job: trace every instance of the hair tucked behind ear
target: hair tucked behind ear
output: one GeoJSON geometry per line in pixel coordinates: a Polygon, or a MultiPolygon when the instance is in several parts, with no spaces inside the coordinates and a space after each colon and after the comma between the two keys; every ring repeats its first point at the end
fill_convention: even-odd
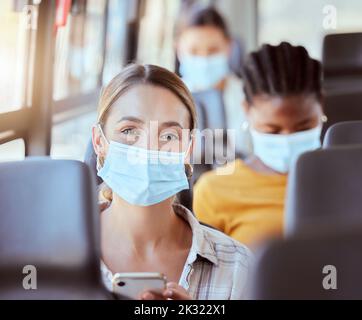
{"type": "Polygon", "coordinates": [[[322,95],[321,90],[322,70],[320,62],[311,58],[305,48],[301,46],[293,46],[289,43],[283,42],[276,46],[265,44],[257,51],[250,53],[246,59],[243,69],[244,92],[247,100],[251,105],[254,96],[264,94],[274,96],[283,96],[303,94],[313,94],[320,100],[322,95]]]}

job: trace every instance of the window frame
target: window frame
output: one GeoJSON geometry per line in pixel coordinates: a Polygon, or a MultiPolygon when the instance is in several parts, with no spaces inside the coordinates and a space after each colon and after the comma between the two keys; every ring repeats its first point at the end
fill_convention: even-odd
{"type": "MultiPolygon", "coordinates": [[[[38,15],[37,28],[35,38],[35,52],[33,80],[32,97],[30,106],[24,105],[18,110],[2,113],[0,115],[0,133],[4,133],[8,131],[14,132],[0,138],[0,144],[6,143],[16,139],[23,139],[25,146],[25,155],[31,155],[35,150],[38,155],[46,155],[49,143],[46,138],[48,131],[47,129],[42,133],[39,131],[46,128],[47,123],[39,125],[40,121],[35,126],[36,118],[40,113],[42,119],[46,117],[49,112],[49,108],[44,108],[45,105],[50,105],[49,96],[49,89],[52,82],[52,68],[47,68],[52,61],[54,43],[53,42],[53,28],[55,16],[55,1],[42,1],[38,6],[38,15]],[[39,148],[39,141],[47,142],[43,144],[42,148],[39,148]]],[[[29,73],[29,63],[25,67],[29,73]]]]}
{"type": "MultiPolygon", "coordinates": [[[[104,45],[102,66],[102,70],[99,76],[97,87],[92,91],[71,96],[57,101],[53,100],[53,77],[54,73],[55,45],[54,25],[56,10],[56,1],[41,1],[38,6],[38,16],[37,27],[35,37],[35,49],[34,70],[32,80],[33,83],[31,105],[27,106],[23,106],[18,110],[0,113],[0,145],[18,139],[23,139],[25,146],[25,156],[49,156],[51,147],[51,131],[53,124],[69,120],[75,115],[79,116],[95,109],[93,108],[84,108],[85,105],[90,105],[98,100],[102,85],[103,74],[106,55],[106,40],[108,21],[109,0],[106,0],[104,22],[104,32],[103,37],[104,45]],[[54,120],[53,116],[61,120],[54,120]]],[[[125,59],[124,63],[135,59],[135,55],[137,39],[137,22],[139,19],[139,9],[143,0],[129,1],[128,9],[130,13],[136,8],[137,14],[126,22],[127,33],[131,42],[126,44],[125,49],[125,59]]],[[[29,65],[25,66],[28,70],[29,65]]]]}

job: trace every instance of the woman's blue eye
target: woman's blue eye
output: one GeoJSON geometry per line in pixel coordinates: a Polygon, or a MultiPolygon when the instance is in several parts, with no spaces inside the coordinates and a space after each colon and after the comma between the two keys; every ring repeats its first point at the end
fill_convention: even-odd
{"type": "Polygon", "coordinates": [[[177,140],[179,139],[178,135],[172,134],[165,134],[161,136],[160,139],[164,141],[170,141],[177,140]]]}
{"type": "Polygon", "coordinates": [[[133,129],[127,128],[129,129],[125,129],[121,131],[121,133],[126,135],[133,134],[137,134],[136,130],[134,129],[133,129]]]}

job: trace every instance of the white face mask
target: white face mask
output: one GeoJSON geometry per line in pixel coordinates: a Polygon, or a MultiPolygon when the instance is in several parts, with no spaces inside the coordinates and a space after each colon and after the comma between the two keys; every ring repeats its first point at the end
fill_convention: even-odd
{"type": "Polygon", "coordinates": [[[250,132],[252,137],[254,153],[265,165],[281,173],[287,173],[293,164],[301,154],[307,151],[315,150],[321,146],[320,138],[321,134],[322,126],[318,125],[317,127],[307,130],[290,134],[268,134],[257,131],[251,127],[250,132]]]}
{"type": "Polygon", "coordinates": [[[227,55],[223,54],[216,54],[207,57],[191,55],[185,55],[180,58],[180,72],[183,80],[191,91],[194,92],[211,89],[227,76],[230,71],[227,55]]]}
{"type": "Polygon", "coordinates": [[[184,161],[188,152],[179,153],[145,149],[120,143],[115,141],[108,141],[99,125],[102,136],[109,144],[108,152],[103,167],[98,169],[98,174],[109,187],[120,197],[131,204],[141,206],[150,206],[163,201],[173,196],[182,190],[189,189],[189,185],[185,170],[184,161]]]}

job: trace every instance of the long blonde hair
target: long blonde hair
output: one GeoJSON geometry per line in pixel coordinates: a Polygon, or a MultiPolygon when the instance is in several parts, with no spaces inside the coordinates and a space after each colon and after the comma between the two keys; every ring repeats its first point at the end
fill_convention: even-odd
{"type": "MultiPolygon", "coordinates": [[[[179,98],[189,112],[190,116],[190,130],[196,129],[196,108],[191,94],[181,79],[174,73],[164,68],[154,65],[131,64],[126,67],[117,75],[116,75],[102,91],[98,106],[98,115],[97,120],[99,125],[103,127],[106,121],[112,106],[116,100],[122,96],[125,92],[134,87],[141,84],[149,84],[162,87],[169,90],[179,98]]],[[[112,190],[103,183],[100,190],[100,201],[112,201],[112,190]]],[[[97,156],[97,166],[102,167],[104,163],[104,158],[101,156],[97,156]]]]}

